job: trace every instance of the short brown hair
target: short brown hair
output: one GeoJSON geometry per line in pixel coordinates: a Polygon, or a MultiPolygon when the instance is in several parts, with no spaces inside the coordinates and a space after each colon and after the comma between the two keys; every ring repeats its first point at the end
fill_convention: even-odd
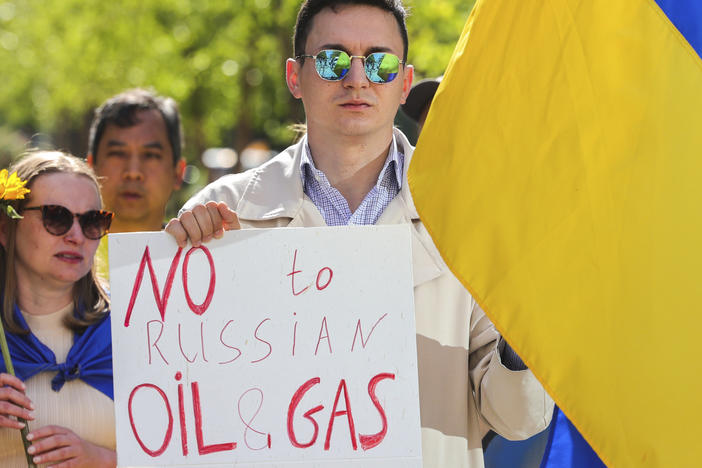
{"type": "Polygon", "coordinates": [[[339,7],[351,5],[352,6],[359,5],[376,7],[392,14],[396,20],[403,43],[403,61],[407,61],[409,43],[406,22],[407,12],[403,5],[401,0],[305,0],[299,10],[296,22],[293,39],[294,57],[304,63],[304,57],[300,57],[309,52],[305,50],[306,43],[311,27],[312,21],[316,15],[324,9],[329,8],[335,13],[339,7]]]}
{"type": "MultiPolygon", "coordinates": [[[[66,173],[84,176],[95,184],[99,196],[99,183],[93,171],[84,161],[69,154],[58,151],[32,151],[25,154],[10,167],[9,172],[15,172],[23,180],[27,181],[26,187],[30,189],[38,176],[54,173],[66,173]]],[[[102,319],[109,309],[109,299],[97,277],[94,266],[90,272],[74,284],[73,300],[76,313],[66,318],[66,325],[73,330],[79,332],[102,319]]],[[[17,334],[25,334],[29,332],[15,320],[14,311],[16,296],[17,280],[14,267],[17,220],[2,215],[7,226],[6,246],[0,246],[0,284],[3,288],[2,319],[9,332],[17,334]]],[[[19,212],[27,205],[28,199],[11,201],[12,206],[19,212]]]]}

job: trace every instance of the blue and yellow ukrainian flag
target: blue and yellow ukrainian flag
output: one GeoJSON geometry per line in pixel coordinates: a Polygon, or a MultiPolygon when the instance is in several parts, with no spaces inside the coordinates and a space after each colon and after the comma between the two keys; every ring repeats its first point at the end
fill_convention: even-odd
{"type": "Polygon", "coordinates": [[[702,198],[702,1],[690,0],[479,0],[470,17],[436,96],[410,168],[410,183],[418,211],[449,265],[605,463],[611,467],[698,467],[702,456],[699,440],[702,402],[702,198]]]}

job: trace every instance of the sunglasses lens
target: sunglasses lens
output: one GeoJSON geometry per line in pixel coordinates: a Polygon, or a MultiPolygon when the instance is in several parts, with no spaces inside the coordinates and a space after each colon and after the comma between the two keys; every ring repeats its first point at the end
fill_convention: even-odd
{"type": "Polygon", "coordinates": [[[111,213],[104,211],[95,210],[86,212],[79,216],[79,221],[84,234],[86,238],[95,240],[100,238],[106,234],[111,223],[112,218],[111,213]]]}
{"type": "MultiPolygon", "coordinates": [[[[328,49],[320,51],[315,57],[315,67],[318,74],[322,79],[329,81],[338,81],[344,78],[351,66],[351,57],[344,51],[328,49]]],[[[365,59],[365,72],[368,79],[374,83],[387,83],[393,81],[399,72],[400,60],[398,56],[390,53],[380,52],[369,54],[365,59]]]]}
{"type": "Polygon", "coordinates": [[[351,60],[348,54],[342,51],[336,50],[322,50],[316,55],[315,62],[316,71],[322,79],[330,81],[337,81],[343,78],[350,68],[350,64],[351,60]]]}
{"type": "Polygon", "coordinates": [[[57,205],[46,205],[42,207],[42,218],[45,229],[50,233],[54,235],[61,236],[70,230],[73,222],[73,215],[67,208],[57,205]]]}
{"type": "Polygon", "coordinates": [[[365,69],[367,77],[371,82],[378,83],[387,83],[393,81],[399,71],[400,60],[396,55],[388,53],[379,52],[370,54],[365,61],[365,69]]]}

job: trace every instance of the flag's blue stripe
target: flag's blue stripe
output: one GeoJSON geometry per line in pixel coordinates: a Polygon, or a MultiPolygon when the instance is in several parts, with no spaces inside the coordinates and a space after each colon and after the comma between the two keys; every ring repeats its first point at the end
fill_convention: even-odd
{"type": "Polygon", "coordinates": [[[607,468],[604,464],[578,431],[558,407],[555,407],[551,426],[551,431],[542,461],[541,468],[607,468]]]}
{"type": "Polygon", "coordinates": [[[666,15],[692,46],[700,57],[702,57],[702,0],[655,0],[656,2],[666,15]]]}

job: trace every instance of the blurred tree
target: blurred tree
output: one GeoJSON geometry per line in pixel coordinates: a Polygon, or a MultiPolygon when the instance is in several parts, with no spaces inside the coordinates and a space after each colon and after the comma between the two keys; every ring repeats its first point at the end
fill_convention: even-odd
{"type": "MultiPolygon", "coordinates": [[[[207,147],[229,146],[239,151],[252,139],[263,138],[275,148],[286,147],[294,137],[288,126],[304,120],[303,107],[291,97],[284,83],[285,59],[292,54],[291,37],[300,0],[240,0],[229,2],[210,0],[121,0],[115,3],[96,0],[0,0],[0,125],[7,128],[6,133],[20,132],[26,135],[42,134],[57,147],[82,155],[86,154],[88,128],[93,109],[108,97],[130,87],[150,87],[177,100],[181,108],[186,140],[185,156],[198,165],[199,157],[207,147]]],[[[474,0],[408,0],[406,4],[411,10],[408,26],[410,33],[410,62],[415,65],[417,78],[442,74],[474,0]]]]}
{"type": "Polygon", "coordinates": [[[476,0],[412,0],[406,2],[410,9],[410,14],[407,23],[410,39],[410,56],[409,61],[415,66],[415,81],[424,78],[435,77],[443,74],[469,14],[476,0]]]}
{"type": "Polygon", "coordinates": [[[7,168],[14,158],[26,149],[29,141],[24,135],[7,127],[0,126],[0,168],[7,168]]]}

